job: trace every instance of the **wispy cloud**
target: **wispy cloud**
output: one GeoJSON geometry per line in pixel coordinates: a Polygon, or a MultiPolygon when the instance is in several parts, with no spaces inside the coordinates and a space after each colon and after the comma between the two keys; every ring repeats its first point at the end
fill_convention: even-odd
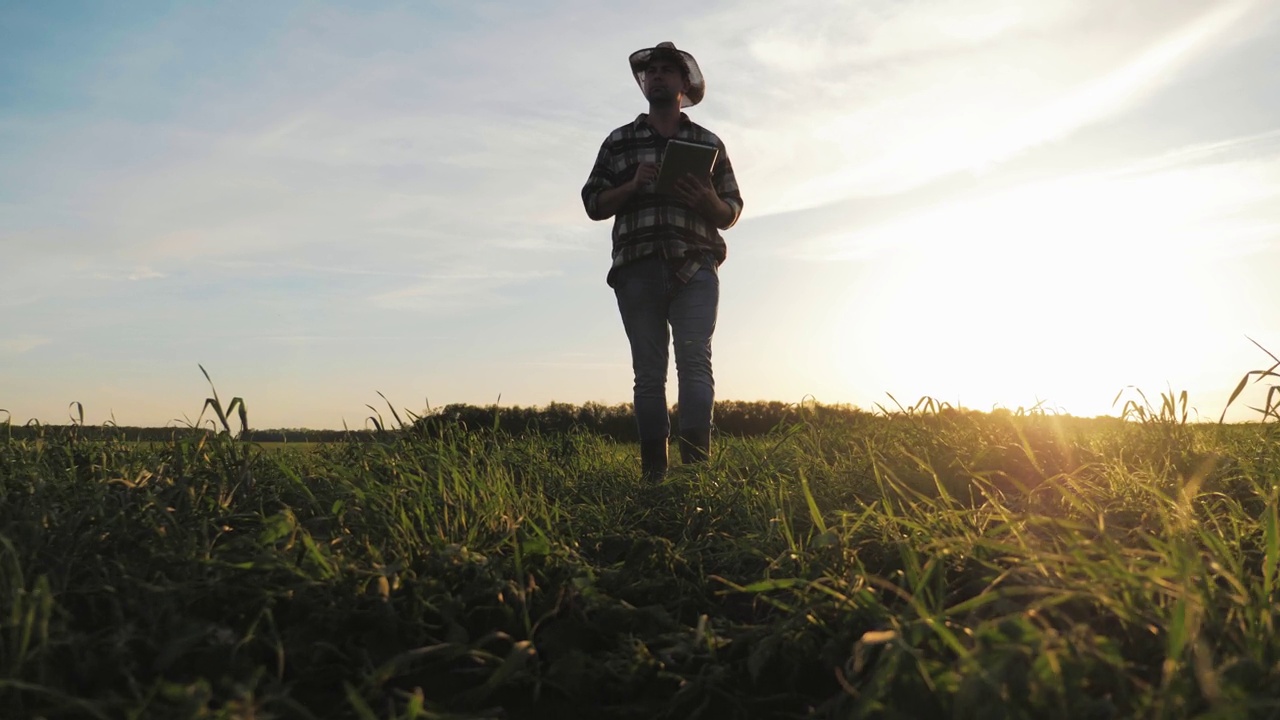
{"type": "Polygon", "coordinates": [[[97,280],[118,281],[128,281],[133,282],[160,279],[167,277],[166,273],[161,273],[148,266],[140,266],[133,269],[113,272],[96,271],[90,274],[90,277],[97,280]]]}
{"type": "Polygon", "coordinates": [[[27,335],[22,335],[12,338],[0,339],[0,356],[15,356],[27,353],[37,348],[50,344],[53,339],[46,337],[27,335]]]}
{"type": "Polygon", "coordinates": [[[428,281],[377,294],[368,299],[375,307],[429,313],[451,313],[501,305],[511,305],[520,301],[506,291],[510,288],[533,279],[556,276],[556,273],[525,273],[473,271],[435,277],[428,281]]]}
{"type": "Polygon", "coordinates": [[[1177,78],[1181,71],[1251,28],[1245,22],[1259,6],[1258,0],[1239,0],[1207,6],[1191,2],[1129,4],[1125,12],[1105,13],[1086,3],[1014,3],[993,1],[974,4],[956,2],[833,4],[830,14],[808,10],[766,27],[758,15],[741,32],[756,31],[749,56],[720,69],[741,97],[725,99],[732,111],[728,126],[742,148],[735,156],[755,193],[754,214],[812,207],[852,197],[900,193],[951,173],[985,169],[1040,145],[1065,138],[1080,129],[1134,110],[1149,93],[1177,78]]]}
{"type": "Polygon", "coordinates": [[[1238,0],[1216,5],[1141,52],[1129,62],[1072,92],[1015,120],[979,144],[975,153],[961,160],[966,167],[980,167],[1000,162],[1025,149],[1062,137],[1079,128],[1134,106],[1158,85],[1167,81],[1224,33],[1243,19],[1257,0],[1238,0]]]}
{"type": "Polygon", "coordinates": [[[629,368],[630,364],[624,353],[616,353],[604,354],[597,352],[557,352],[538,358],[526,358],[513,359],[503,364],[517,364],[521,366],[544,367],[548,368],[593,370],[600,369],[629,368]]]}
{"type": "Polygon", "coordinates": [[[402,342],[411,339],[417,341],[425,339],[442,340],[445,336],[395,335],[274,335],[255,338],[238,338],[242,340],[249,339],[261,339],[273,344],[282,345],[290,347],[308,347],[322,345],[353,345],[363,347],[367,347],[369,343],[402,342]]]}
{"type": "Polygon", "coordinates": [[[795,248],[793,256],[813,260],[867,260],[888,253],[923,252],[979,256],[1026,247],[1031,237],[1037,247],[1068,247],[1099,262],[1103,256],[1120,268],[1149,264],[1162,254],[1172,256],[1223,257],[1266,250],[1280,240],[1280,145],[1276,133],[1265,134],[1189,147],[1134,163],[1055,178],[982,195],[964,196],[906,212],[887,220],[851,230],[832,230],[795,248]]]}
{"type": "Polygon", "coordinates": [[[431,280],[482,279],[489,277],[485,274],[430,273],[405,270],[388,270],[366,267],[338,266],[289,261],[219,260],[209,261],[209,265],[222,268],[259,271],[269,275],[289,275],[302,274],[314,276],[346,276],[388,278],[404,278],[431,281],[431,280]]]}
{"type": "Polygon", "coordinates": [[[1195,143],[1172,149],[1155,156],[1134,162],[1117,170],[1120,174],[1144,174],[1203,164],[1218,164],[1230,162],[1266,161],[1280,157],[1280,128],[1259,133],[1215,141],[1195,143]]]}

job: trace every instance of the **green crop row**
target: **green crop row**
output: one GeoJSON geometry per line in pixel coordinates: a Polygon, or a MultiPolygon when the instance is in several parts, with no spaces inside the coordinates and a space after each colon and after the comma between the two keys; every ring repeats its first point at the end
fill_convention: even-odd
{"type": "Polygon", "coordinates": [[[214,408],[221,432],[180,434],[160,443],[59,431],[28,439],[0,429],[0,718],[440,718],[463,717],[720,718],[977,718],[1280,717],[1280,448],[1274,426],[1188,424],[1172,394],[1161,410],[1135,404],[1122,419],[1085,420],[1035,413],[958,413],[933,403],[855,417],[803,413],[754,438],[718,435],[710,464],[676,468],[663,483],[642,481],[635,447],[585,429],[474,432],[454,425],[416,433],[410,420],[365,439],[266,449],[232,432],[239,404],[214,408]]]}

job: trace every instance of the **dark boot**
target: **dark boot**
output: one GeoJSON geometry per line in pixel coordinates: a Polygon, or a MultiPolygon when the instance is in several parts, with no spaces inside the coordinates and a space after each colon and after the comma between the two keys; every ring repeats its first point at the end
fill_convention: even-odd
{"type": "Polygon", "coordinates": [[[668,438],[641,439],[641,452],[642,474],[645,480],[658,481],[665,477],[668,467],[668,438]]]}
{"type": "Polygon", "coordinates": [[[709,459],[710,451],[710,428],[692,428],[681,431],[680,438],[681,461],[685,464],[692,464],[705,462],[709,459]]]}

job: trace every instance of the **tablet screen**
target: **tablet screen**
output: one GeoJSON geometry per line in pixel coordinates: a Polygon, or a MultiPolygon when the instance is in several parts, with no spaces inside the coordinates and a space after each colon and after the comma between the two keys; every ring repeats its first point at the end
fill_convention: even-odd
{"type": "Polygon", "coordinates": [[[660,167],[659,173],[655,186],[656,192],[674,194],[675,182],[686,174],[697,176],[709,177],[718,153],[718,147],[671,139],[667,144],[660,167]]]}

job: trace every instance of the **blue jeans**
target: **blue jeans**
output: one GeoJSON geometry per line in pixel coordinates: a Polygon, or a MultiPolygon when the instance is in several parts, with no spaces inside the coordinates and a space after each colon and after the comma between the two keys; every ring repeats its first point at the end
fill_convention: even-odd
{"type": "Polygon", "coordinates": [[[614,289],[623,322],[631,347],[634,375],[634,408],[641,442],[670,437],[670,426],[665,388],[668,364],[668,348],[673,334],[678,383],[679,422],[682,430],[711,429],[714,386],[711,362],[711,339],[716,325],[720,281],[714,265],[702,266],[688,283],[680,283],[666,260],[652,255],[633,262],[615,271],[614,289]]]}

